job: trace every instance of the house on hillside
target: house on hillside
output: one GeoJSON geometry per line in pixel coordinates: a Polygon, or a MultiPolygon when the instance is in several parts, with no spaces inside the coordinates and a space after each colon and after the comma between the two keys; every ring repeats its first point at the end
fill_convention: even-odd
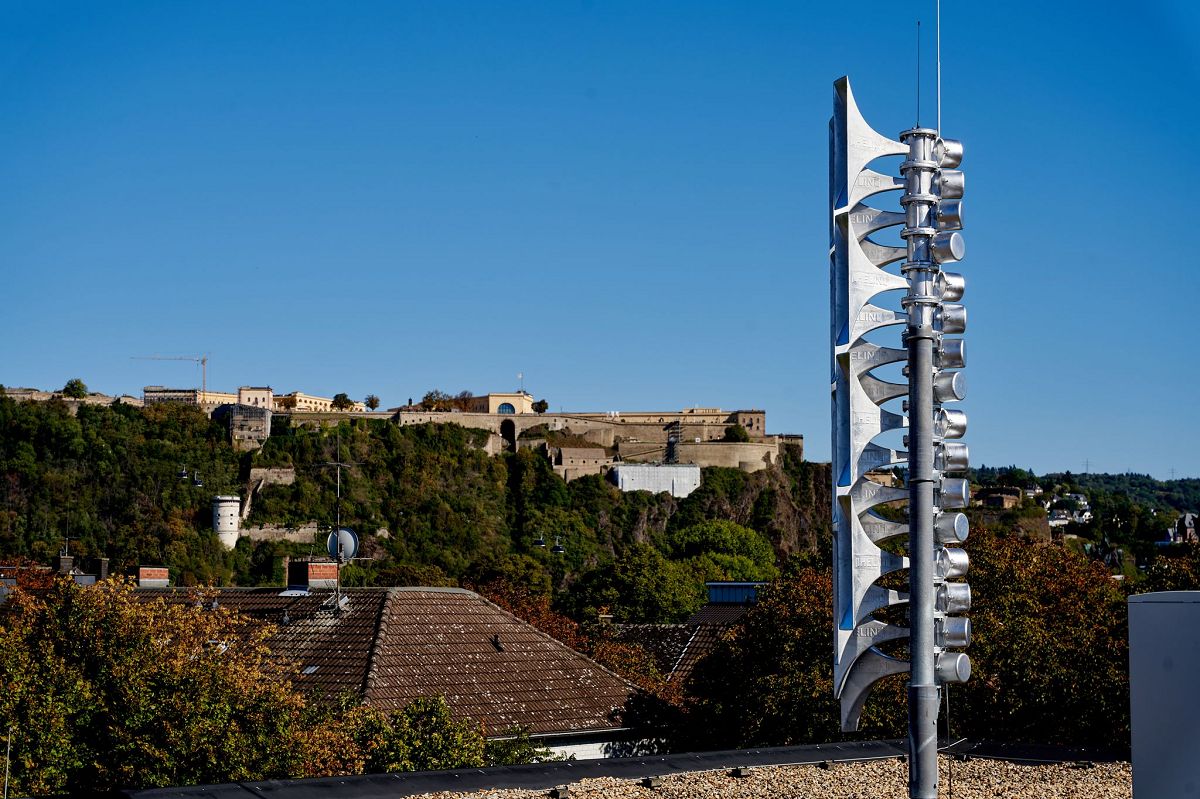
{"type": "Polygon", "coordinates": [[[1191,513],[1183,513],[1176,521],[1174,525],[1169,532],[1169,540],[1173,543],[1178,543],[1195,542],[1199,540],[1197,536],[1197,514],[1191,513]]]}
{"type": "MultiPolygon", "coordinates": [[[[298,664],[297,689],[330,700],[350,692],[365,703],[384,710],[398,710],[419,697],[444,696],[455,718],[480,724],[488,738],[502,738],[520,730],[560,753],[588,759],[627,753],[631,731],[622,724],[621,713],[635,686],[472,592],[463,589],[422,587],[343,589],[341,608],[336,608],[334,591],[294,586],[290,588],[215,589],[218,606],[279,625],[269,644],[274,653],[298,664]]],[[[137,592],[139,599],[194,602],[194,595],[186,589],[142,589],[137,592]]]]}
{"type": "Polygon", "coordinates": [[[570,481],[583,476],[606,473],[615,461],[603,447],[564,447],[548,447],[553,471],[565,480],[570,481]]]}

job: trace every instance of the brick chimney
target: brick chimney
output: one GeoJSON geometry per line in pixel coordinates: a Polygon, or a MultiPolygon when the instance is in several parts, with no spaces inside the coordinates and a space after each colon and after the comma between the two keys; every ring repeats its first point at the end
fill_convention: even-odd
{"type": "Polygon", "coordinates": [[[169,586],[169,570],[165,567],[140,566],[138,570],[138,588],[165,588],[169,586]]]}
{"type": "Polygon", "coordinates": [[[287,585],[289,590],[299,590],[332,589],[336,587],[338,576],[338,565],[330,561],[293,561],[288,564],[287,573],[287,585]]]}

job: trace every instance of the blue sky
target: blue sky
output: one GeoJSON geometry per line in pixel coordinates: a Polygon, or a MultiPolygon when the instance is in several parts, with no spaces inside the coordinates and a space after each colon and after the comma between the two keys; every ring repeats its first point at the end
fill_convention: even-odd
{"type": "MultiPolygon", "coordinates": [[[[0,2],[0,261],[6,281],[0,383],[54,388],[79,375],[95,390],[137,393],[144,384],[198,385],[198,368],[188,363],[131,360],[131,355],[210,353],[210,387],[268,383],[282,391],[376,393],[390,406],[430,390],[513,390],[522,371],[526,387],[557,410],[672,409],[693,405],[767,408],[770,431],[804,433],[811,458],[829,458],[826,136],[834,78],[849,73],[862,109],[878,131],[894,136],[915,122],[914,24],[924,20],[923,123],[933,124],[932,3],[713,3],[598,2],[496,3],[54,3],[0,2]]],[[[1187,3],[946,3],[943,8],[943,132],[965,141],[969,401],[972,462],[1060,470],[1127,471],[1198,477],[1197,249],[1186,217],[1200,173],[1193,150],[1200,114],[1200,15],[1187,3]]]]}

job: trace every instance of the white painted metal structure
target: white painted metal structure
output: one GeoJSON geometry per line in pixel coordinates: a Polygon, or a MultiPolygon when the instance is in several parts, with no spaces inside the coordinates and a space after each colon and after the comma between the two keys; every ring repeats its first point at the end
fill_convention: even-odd
{"type": "Polygon", "coordinates": [[[658,493],[666,492],[675,497],[686,497],[701,485],[701,467],[694,464],[644,464],[622,463],[613,467],[618,488],[623,491],[633,491],[642,490],[658,493]]]}

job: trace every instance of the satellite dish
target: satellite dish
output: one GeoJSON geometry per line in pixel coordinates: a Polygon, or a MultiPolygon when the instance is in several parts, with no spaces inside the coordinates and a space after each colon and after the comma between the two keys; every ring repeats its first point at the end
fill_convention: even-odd
{"type": "Polygon", "coordinates": [[[351,529],[342,527],[329,534],[327,541],[327,550],[330,556],[340,563],[344,563],[355,557],[358,551],[359,541],[358,537],[351,529]]]}

